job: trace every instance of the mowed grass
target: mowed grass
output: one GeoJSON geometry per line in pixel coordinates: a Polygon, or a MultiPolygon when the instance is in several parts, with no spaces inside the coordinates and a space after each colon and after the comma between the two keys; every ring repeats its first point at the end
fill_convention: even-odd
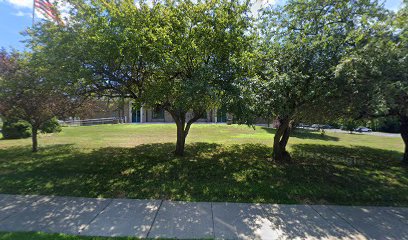
{"type": "Polygon", "coordinates": [[[40,151],[34,154],[30,153],[30,140],[0,140],[0,193],[56,195],[68,196],[163,199],[197,201],[220,201],[276,203],[297,203],[363,205],[389,205],[408,206],[408,169],[400,164],[402,154],[403,144],[400,138],[338,133],[294,132],[289,142],[289,149],[293,157],[293,163],[289,164],[276,163],[270,160],[274,130],[259,127],[255,129],[244,126],[228,125],[197,124],[193,125],[187,140],[186,156],[179,158],[173,156],[176,129],[174,124],[129,124],[63,128],[63,132],[56,134],[40,135],[40,151]]]}
{"type": "MultiPolygon", "coordinates": [[[[132,147],[143,144],[158,143],[174,143],[176,140],[176,128],[175,124],[130,124],[110,125],[104,125],[81,127],[64,127],[63,132],[56,134],[52,134],[40,135],[39,140],[40,147],[49,145],[60,144],[74,144],[82,149],[91,149],[105,147],[132,147]]],[[[274,129],[259,127],[254,128],[240,125],[210,124],[193,124],[187,139],[187,143],[201,142],[225,144],[244,144],[248,143],[261,144],[272,146],[274,129]]],[[[363,146],[389,150],[403,151],[403,143],[400,138],[371,136],[359,134],[327,133],[324,135],[318,132],[305,132],[298,134],[299,130],[293,133],[289,142],[289,146],[308,143],[315,144],[326,144],[344,146],[363,146]]],[[[0,150],[12,146],[28,146],[32,143],[30,139],[21,139],[17,140],[0,140],[0,150]]]]}

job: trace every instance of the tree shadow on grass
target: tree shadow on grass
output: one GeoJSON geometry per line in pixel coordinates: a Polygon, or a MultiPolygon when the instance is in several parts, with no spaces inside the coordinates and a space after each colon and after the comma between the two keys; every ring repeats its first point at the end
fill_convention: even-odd
{"type": "MultiPolygon", "coordinates": [[[[292,154],[296,160],[296,164],[276,164],[267,160],[272,149],[263,145],[248,144],[227,146],[207,143],[188,144],[186,157],[173,158],[174,143],[140,145],[133,148],[102,148],[87,152],[79,150],[72,145],[54,145],[42,148],[39,153],[31,154],[29,148],[17,147],[0,150],[0,192],[15,193],[68,195],[75,196],[98,197],[161,198],[177,200],[298,203],[379,204],[407,204],[407,171],[399,166],[396,160],[401,154],[397,152],[361,147],[343,147],[327,145],[305,144],[293,146],[292,154]],[[350,157],[363,159],[365,164],[344,161],[350,157]]],[[[237,205],[214,203],[211,207],[215,211],[205,212],[206,216],[214,215],[215,224],[222,226],[229,224],[240,226],[232,234],[250,239],[260,238],[260,234],[273,234],[283,238],[351,238],[359,233],[352,228],[341,226],[332,227],[322,220],[320,215],[309,207],[301,207],[294,205],[237,205]]],[[[352,210],[363,212],[368,220],[373,222],[373,227],[381,229],[383,238],[392,238],[391,233],[400,230],[400,225],[390,224],[382,218],[381,213],[368,208],[356,208],[352,210]]],[[[89,209],[89,200],[80,200],[81,205],[70,198],[67,202],[57,202],[68,210],[72,222],[72,210],[76,213],[84,208],[89,209]]],[[[170,202],[169,205],[183,204],[182,213],[197,218],[204,215],[202,210],[190,207],[185,203],[170,202]]],[[[181,217],[173,222],[182,229],[192,223],[181,217]]],[[[45,222],[66,216],[52,213],[40,220],[45,222]]],[[[34,223],[40,221],[36,215],[34,223]]]]}
{"type": "MultiPolygon", "coordinates": [[[[300,139],[310,139],[328,141],[339,141],[339,137],[329,136],[320,132],[303,129],[294,129],[291,133],[291,137],[299,138],[300,139]]],[[[276,133],[276,129],[270,128],[262,127],[262,129],[271,134],[275,134],[276,133]]]]}
{"type": "Polygon", "coordinates": [[[395,166],[402,158],[402,153],[397,151],[385,150],[362,146],[353,146],[349,147],[318,144],[297,144],[292,147],[292,155],[296,158],[298,162],[308,162],[311,158],[315,162],[321,164],[344,164],[352,166],[359,166],[386,167],[395,166]]]}
{"type": "MultiPolygon", "coordinates": [[[[302,168],[304,173],[304,180],[311,183],[328,187],[320,192],[325,192],[322,196],[322,202],[341,204],[366,205],[370,204],[377,205],[392,205],[397,204],[408,205],[408,169],[401,164],[402,153],[395,151],[386,150],[360,146],[355,146],[349,147],[328,145],[312,144],[299,144],[292,146],[292,155],[297,163],[297,167],[302,168]]],[[[293,172],[286,172],[291,175],[296,176],[293,172]]],[[[299,179],[294,182],[302,180],[299,179]]]]}
{"type": "Polygon", "coordinates": [[[270,161],[269,157],[272,150],[269,146],[254,144],[232,145],[223,145],[212,143],[196,143],[187,145],[186,157],[178,158],[173,156],[174,143],[158,143],[140,145],[132,148],[108,147],[85,151],[70,145],[55,145],[43,147],[38,153],[33,154],[25,147],[12,147],[0,150],[0,193],[21,194],[59,195],[66,196],[161,199],[196,201],[262,202],[277,203],[317,203],[381,205],[408,205],[408,176],[407,169],[400,166],[397,160],[401,153],[364,147],[344,147],[328,145],[294,145],[291,152],[295,160],[295,164],[277,164],[270,161]],[[361,161],[357,162],[348,161],[349,157],[361,161]]]}

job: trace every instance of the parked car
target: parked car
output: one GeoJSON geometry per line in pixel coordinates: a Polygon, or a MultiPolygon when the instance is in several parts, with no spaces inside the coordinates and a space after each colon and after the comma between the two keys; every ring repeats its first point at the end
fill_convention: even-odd
{"type": "Polygon", "coordinates": [[[353,131],[360,132],[372,132],[372,129],[365,127],[359,127],[357,128],[353,131]]]}
{"type": "Polygon", "coordinates": [[[312,126],[311,124],[311,128],[316,129],[334,129],[334,127],[330,125],[317,124],[313,124],[312,126]]]}
{"type": "Polygon", "coordinates": [[[312,123],[311,128],[315,129],[319,129],[320,127],[320,125],[318,124],[313,124],[312,123]]]}
{"type": "Polygon", "coordinates": [[[300,123],[296,126],[299,128],[309,128],[310,126],[310,125],[302,123],[300,123]]]}

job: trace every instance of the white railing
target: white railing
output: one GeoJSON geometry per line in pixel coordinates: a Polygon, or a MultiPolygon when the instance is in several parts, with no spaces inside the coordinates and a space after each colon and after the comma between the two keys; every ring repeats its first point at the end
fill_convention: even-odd
{"type": "Polygon", "coordinates": [[[76,119],[71,119],[62,121],[59,121],[62,126],[88,126],[104,124],[113,124],[126,123],[127,121],[126,115],[125,117],[113,117],[107,118],[87,119],[82,119],[84,120],[76,119]]]}

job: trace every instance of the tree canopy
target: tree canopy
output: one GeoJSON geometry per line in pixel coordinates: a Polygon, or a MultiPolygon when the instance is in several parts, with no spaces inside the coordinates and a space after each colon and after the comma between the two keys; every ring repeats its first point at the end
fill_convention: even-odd
{"type": "Polygon", "coordinates": [[[209,0],[203,1],[164,0],[151,2],[127,0],[116,1],[94,0],[68,0],[72,7],[64,25],[57,25],[50,22],[41,22],[29,30],[28,46],[32,49],[32,59],[41,59],[57,84],[67,84],[79,96],[101,96],[111,98],[127,98],[154,109],[165,110],[171,114],[177,126],[177,136],[176,155],[183,155],[185,142],[192,124],[200,118],[204,118],[207,110],[222,106],[226,107],[238,123],[254,124],[257,119],[278,120],[278,127],[274,139],[273,159],[278,160],[289,160],[290,156],[286,149],[293,123],[301,121],[353,120],[372,117],[391,115],[400,117],[403,138],[408,140],[407,99],[406,72],[407,38],[406,34],[407,16],[406,4],[397,14],[387,11],[375,0],[356,1],[352,0],[289,0],[282,5],[269,6],[260,11],[259,19],[252,18],[250,1],[209,0]]]}
{"type": "Polygon", "coordinates": [[[103,96],[128,98],[151,107],[164,109],[171,114],[177,125],[177,143],[176,154],[183,155],[185,139],[192,123],[205,116],[207,110],[219,105],[223,98],[223,92],[230,87],[235,78],[242,73],[242,61],[251,47],[251,19],[249,15],[249,2],[219,0],[207,1],[155,1],[152,5],[142,1],[136,4],[132,0],[116,1],[92,1],[72,0],[69,22],[64,26],[45,24],[36,26],[31,33],[32,38],[30,44],[34,49],[37,45],[39,51],[47,54],[56,67],[74,77],[84,93],[95,93],[103,96]],[[186,114],[191,111],[192,117],[186,114]]]}
{"type": "Polygon", "coordinates": [[[408,20],[408,8],[406,4],[395,14],[390,14],[386,20],[377,22],[372,28],[377,31],[365,39],[365,44],[355,49],[343,58],[341,62],[337,67],[336,73],[338,78],[343,80],[346,87],[343,93],[344,98],[350,99],[348,107],[349,111],[356,118],[375,118],[389,116],[397,117],[400,121],[401,127],[401,134],[406,147],[403,160],[408,164],[408,20]]]}
{"type": "Polygon", "coordinates": [[[260,41],[258,50],[260,58],[253,82],[252,92],[255,99],[255,112],[265,119],[274,118],[278,119],[279,124],[274,141],[274,160],[286,160],[291,158],[285,148],[288,141],[292,123],[295,121],[322,118],[333,118],[339,115],[329,103],[338,101],[341,84],[335,77],[335,68],[339,63],[341,58],[357,45],[371,30],[371,23],[382,17],[382,9],[376,2],[366,1],[295,1],[291,0],[282,6],[268,8],[263,11],[260,21],[260,41]]]}
{"type": "Polygon", "coordinates": [[[26,121],[31,125],[32,133],[32,151],[37,152],[37,136],[38,130],[42,129],[49,120],[56,116],[60,117],[70,113],[81,105],[83,98],[72,94],[66,85],[57,85],[52,74],[48,73],[48,68],[39,62],[29,53],[8,52],[3,49],[0,53],[0,115],[6,119],[20,119],[26,121]]]}

